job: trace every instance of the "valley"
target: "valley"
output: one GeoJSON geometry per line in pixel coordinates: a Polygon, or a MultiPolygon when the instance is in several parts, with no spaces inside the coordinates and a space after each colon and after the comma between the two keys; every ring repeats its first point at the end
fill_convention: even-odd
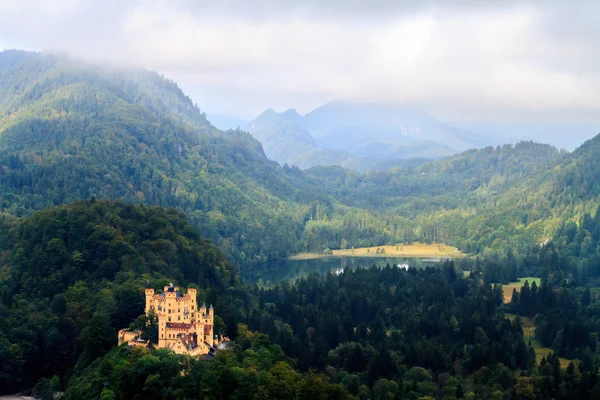
{"type": "Polygon", "coordinates": [[[600,136],[593,137],[571,153],[530,141],[491,146],[483,137],[452,128],[421,110],[334,101],[308,114],[265,112],[249,129],[219,130],[176,83],[152,71],[72,60],[62,55],[11,50],[0,53],[0,395],[33,391],[42,398],[87,399],[403,399],[546,399],[597,398],[600,393],[600,292],[600,136]],[[217,313],[200,326],[170,325],[161,342],[129,337],[118,347],[117,332],[142,332],[153,323],[144,312],[144,293],[168,292],[173,282],[172,318],[189,315],[175,307],[178,287],[186,287],[188,305],[213,304],[217,313]],[[226,336],[232,347],[212,354],[210,347],[226,336]],[[177,342],[177,355],[164,340],[177,342]]]}

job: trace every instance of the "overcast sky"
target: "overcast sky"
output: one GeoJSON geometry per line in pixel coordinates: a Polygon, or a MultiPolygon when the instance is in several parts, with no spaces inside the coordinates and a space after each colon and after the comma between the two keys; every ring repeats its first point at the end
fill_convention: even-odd
{"type": "Polygon", "coordinates": [[[282,109],[293,107],[304,113],[332,99],[339,99],[418,104],[449,121],[573,121],[595,124],[600,118],[600,1],[502,1],[304,0],[191,0],[187,1],[59,0],[2,1],[0,5],[0,47],[69,52],[83,57],[152,68],[176,80],[204,111],[250,118],[268,107],[282,109]]]}

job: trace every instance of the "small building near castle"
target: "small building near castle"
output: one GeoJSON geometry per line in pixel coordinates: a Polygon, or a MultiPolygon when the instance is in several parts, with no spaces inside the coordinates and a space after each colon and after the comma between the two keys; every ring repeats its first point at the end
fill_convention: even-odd
{"type": "MultiPolygon", "coordinates": [[[[156,295],[154,289],[145,289],[146,306],[144,311],[147,315],[152,311],[156,314],[158,321],[158,344],[154,344],[159,348],[168,348],[179,354],[185,354],[196,356],[208,354],[213,351],[222,343],[228,339],[214,336],[214,310],[212,305],[207,309],[206,305],[197,306],[197,289],[189,288],[185,294],[172,284],[165,286],[163,292],[156,295]]],[[[141,332],[123,329],[118,332],[118,344],[127,343],[132,346],[146,346],[150,344],[140,338],[141,332]]]]}

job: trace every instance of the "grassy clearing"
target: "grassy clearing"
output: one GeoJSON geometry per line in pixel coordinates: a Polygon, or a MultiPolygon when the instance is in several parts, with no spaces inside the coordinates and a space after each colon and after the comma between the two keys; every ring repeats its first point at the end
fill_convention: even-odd
{"type": "MultiPolygon", "coordinates": [[[[528,344],[530,340],[532,345],[534,349],[536,356],[536,362],[539,366],[539,364],[543,358],[548,356],[552,351],[552,349],[547,347],[543,347],[541,344],[534,336],[535,329],[533,320],[531,318],[520,316],[522,322],[524,333],[524,341],[528,344]]],[[[567,359],[565,358],[559,357],[559,361],[562,368],[566,368],[572,360],[567,359]]],[[[517,316],[516,314],[506,313],[505,315],[509,320],[514,321],[517,316]]],[[[575,363],[577,362],[575,359],[575,363]]]]}
{"type": "Polygon", "coordinates": [[[515,282],[508,284],[503,285],[503,291],[504,303],[510,303],[512,298],[513,288],[520,292],[523,285],[524,285],[527,280],[530,286],[535,282],[538,287],[541,285],[541,279],[537,277],[527,277],[523,278],[520,278],[518,282],[515,282]]]}
{"type": "Polygon", "coordinates": [[[518,282],[521,286],[525,284],[526,281],[528,281],[530,286],[535,282],[538,287],[541,285],[541,278],[535,277],[526,277],[524,278],[520,278],[518,282]]]}
{"type": "Polygon", "coordinates": [[[405,244],[379,246],[340,250],[332,250],[332,254],[310,253],[300,253],[290,257],[293,260],[302,260],[335,257],[395,257],[418,258],[459,258],[464,256],[456,247],[440,244],[432,244],[414,243],[409,245],[405,244]]]}

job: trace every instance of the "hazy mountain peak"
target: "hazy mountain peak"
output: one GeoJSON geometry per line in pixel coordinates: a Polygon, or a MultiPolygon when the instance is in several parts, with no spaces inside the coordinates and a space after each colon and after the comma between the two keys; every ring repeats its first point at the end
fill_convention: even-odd
{"type": "Polygon", "coordinates": [[[281,113],[282,116],[289,117],[302,117],[297,111],[295,108],[289,108],[281,113]]]}

